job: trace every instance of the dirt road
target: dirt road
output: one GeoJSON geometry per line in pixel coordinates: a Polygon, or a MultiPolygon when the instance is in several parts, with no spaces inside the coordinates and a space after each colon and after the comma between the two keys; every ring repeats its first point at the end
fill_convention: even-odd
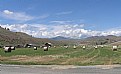
{"type": "Polygon", "coordinates": [[[120,65],[116,66],[68,66],[70,65],[65,66],[51,65],[46,66],[48,65],[36,65],[32,66],[18,65],[1,65],[0,68],[0,74],[121,74],[121,67],[120,65]]]}

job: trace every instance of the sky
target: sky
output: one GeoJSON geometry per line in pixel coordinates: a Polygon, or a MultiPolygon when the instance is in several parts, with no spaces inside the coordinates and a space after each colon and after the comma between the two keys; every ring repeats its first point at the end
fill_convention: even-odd
{"type": "Polygon", "coordinates": [[[16,32],[23,32],[38,38],[49,38],[59,36],[74,38],[84,38],[92,36],[103,36],[112,35],[121,36],[121,0],[0,0],[0,26],[10,28],[11,31],[16,32]]]}

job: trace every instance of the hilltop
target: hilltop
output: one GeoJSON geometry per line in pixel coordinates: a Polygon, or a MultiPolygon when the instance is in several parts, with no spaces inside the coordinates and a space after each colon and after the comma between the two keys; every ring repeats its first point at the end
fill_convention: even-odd
{"type": "Polygon", "coordinates": [[[109,44],[116,42],[121,41],[121,37],[119,36],[110,35],[106,36],[97,36],[89,37],[82,40],[84,41],[91,42],[89,43],[95,45],[96,43],[96,45],[109,44]]]}
{"type": "Polygon", "coordinates": [[[115,46],[117,44],[121,44],[121,37],[119,36],[110,35],[106,36],[94,36],[81,39],[72,39],[60,40],[61,42],[68,43],[78,44],[81,45],[79,44],[84,45],[97,45],[110,44],[114,44],[115,42],[115,46]]]}
{"type": "Polygon", "coordinates": [[[94,45],[107,44],[111,44],[115,45],[117,44],[121,44],[121,37],[119,36],[110,35],[106,36],[94,36],[82,39],[76,39],[68,38],[60,36],[59,36],[52,38],[38,38],[32,37],[32,36],[25,33],[19,32],[13,32],[8,29],[3,29],[5,28],[0,27],[0,46],[7,45],[15,45],[19,44],[22,45],[27,44],[29,43],[38,45],[42,45],[46,42],[50,42],[55,45],[62,45],[66,44],[71,45],[77,44],[78,45],[82,44],[83,45],[94,45]]]}
{"type": "Polygon", "coordinates": [[[71,39],[66,37],[60,36],[56,36],[58,37],[49,38],[52,40],[69,40],[71,39]]]}
{"type": "Polygon", "coordinates": [[[3,29],[5,28],[0,27],[0,44],[1,46],[6,45],[17,45],[18,44],[23,45],[29,43],[36,44],[37,45],[41,45],[45,43],[46,42],[51,42],[51,43],[56,45],[61,44],[60,42],[52,40],[45,38],[38,38],[32,37],[32,36],[25,33],[19,32],[13,32],[8,29],[3,29]]]}

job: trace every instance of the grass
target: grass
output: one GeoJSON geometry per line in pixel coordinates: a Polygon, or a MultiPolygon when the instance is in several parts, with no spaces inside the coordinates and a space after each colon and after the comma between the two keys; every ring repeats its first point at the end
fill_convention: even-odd
{"type": "Polygon", "coordinates": [[[90,46],[91,47],[85,48],[87,49],[82,49],[82,47],[78,47],[77,49],[72,49],[74,48],[70,47],[68,49],[62,48],[64,47],[49,48],[49,51],[43,51],[43,49],[39,48],[37,49],[39,50],[35,50],[32,48],[16,48],[16,50],[15,50],[10,53],[5,53],[3,49],[0,49],[0,63],[3,64],[10,64],[27,65],[41,65],[39,64],[44,65],[108,65],[117,64],[121,64],[121,48],[118,49],[118,51],[113,51],[112,52],[111,47],[105,47],[103,48],[99,47],[98,49],[94,49],[94,48],[90,46]]]}
{"type": "Polygon", "coordinates": [[[59,48],[61,47],[57,48],[50,48],[49,51],[43,51],[43,49],[38,48],[38,50],[34,50],[33,48],[18,48],[14,51],[13,51],[10,53],[5,53],[4,50],[0,49],[0,55],[3,56],[10,56],[8,57],[16,55],[21,55],[34,56],[39,56],[50,55],[54,55],[58,54],[56,55],[63,54],[68,52],[72,52],[76,50],[71,48],[72,49],[59,48]]]}

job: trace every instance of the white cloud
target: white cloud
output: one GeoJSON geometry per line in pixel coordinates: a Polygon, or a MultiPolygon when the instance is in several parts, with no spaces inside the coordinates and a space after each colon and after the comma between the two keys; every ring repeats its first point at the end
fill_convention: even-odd
{"type": "Polygon", "coordinates": [[[46,38],[44,37],[49,38],[59,36],[69,37],[74,38],[81,38],[93,36],[103,36],[112,35],[121,36],[121,29],[116,29],[104,31],[97,31],[84,29],[84,24],[75,24],[59,25],[52,25],[36,24],[14,24],[10,25],[8,24],[4,25],[0,24],[0,26],[10,28],[11,31],[23,32],[33,36],[35,37],[46,38]]]}
{"type": "Polygon", "coordinates": [[[66,12],[61,12],[55,14],[57,15],[64,15],[71,14],[73,12],[71,11],[64,11],[66,12]]]}
{"type": "Polygon", "coordinates": [[[62,24],[65,24],[73,22],[71,21],[51,21],[50,23],[62,24]]]}
{"type": "Polygon", "coordinates": [[[104,36],[108,35],[112,35],[121,36],[121,28],[117,29],[111,29],[103,32],[100,34],[104,36]]]}
{"type": "Polygon", "coordinates": [[[8,10],[7,10],[2,11],[6,14],[10,15],[14,13],[8,10]]]}
{"type": "Polygon", "coordinates": [[[40,16],[39,15],[38,19],[42,19],[46,18],[50,16],[49,14],[44,14],[40,16]]]}
{"type": "Polygon", "coordinates": [[[1,12],[0,10],[0,16],[4,18],[13,20],[22,21],[28,21],[34,19],[35,17],[25,14],[27,13],[21,12],[13,12],[8,10],[5,10],[1,12]]]}
{"type": "Polygon", "coordinates": [[[0,17],[2,17],[6,19],[18,21],[16,22],[24,22],[32,20],[43,19],[47,18],[48,16],[49,18],[49,14],[44,14],[36,16],[32,16],[27,14],[24,12],[15,12],[8,10],[2,10],[4,11],[0,11],[0,17]]]}

